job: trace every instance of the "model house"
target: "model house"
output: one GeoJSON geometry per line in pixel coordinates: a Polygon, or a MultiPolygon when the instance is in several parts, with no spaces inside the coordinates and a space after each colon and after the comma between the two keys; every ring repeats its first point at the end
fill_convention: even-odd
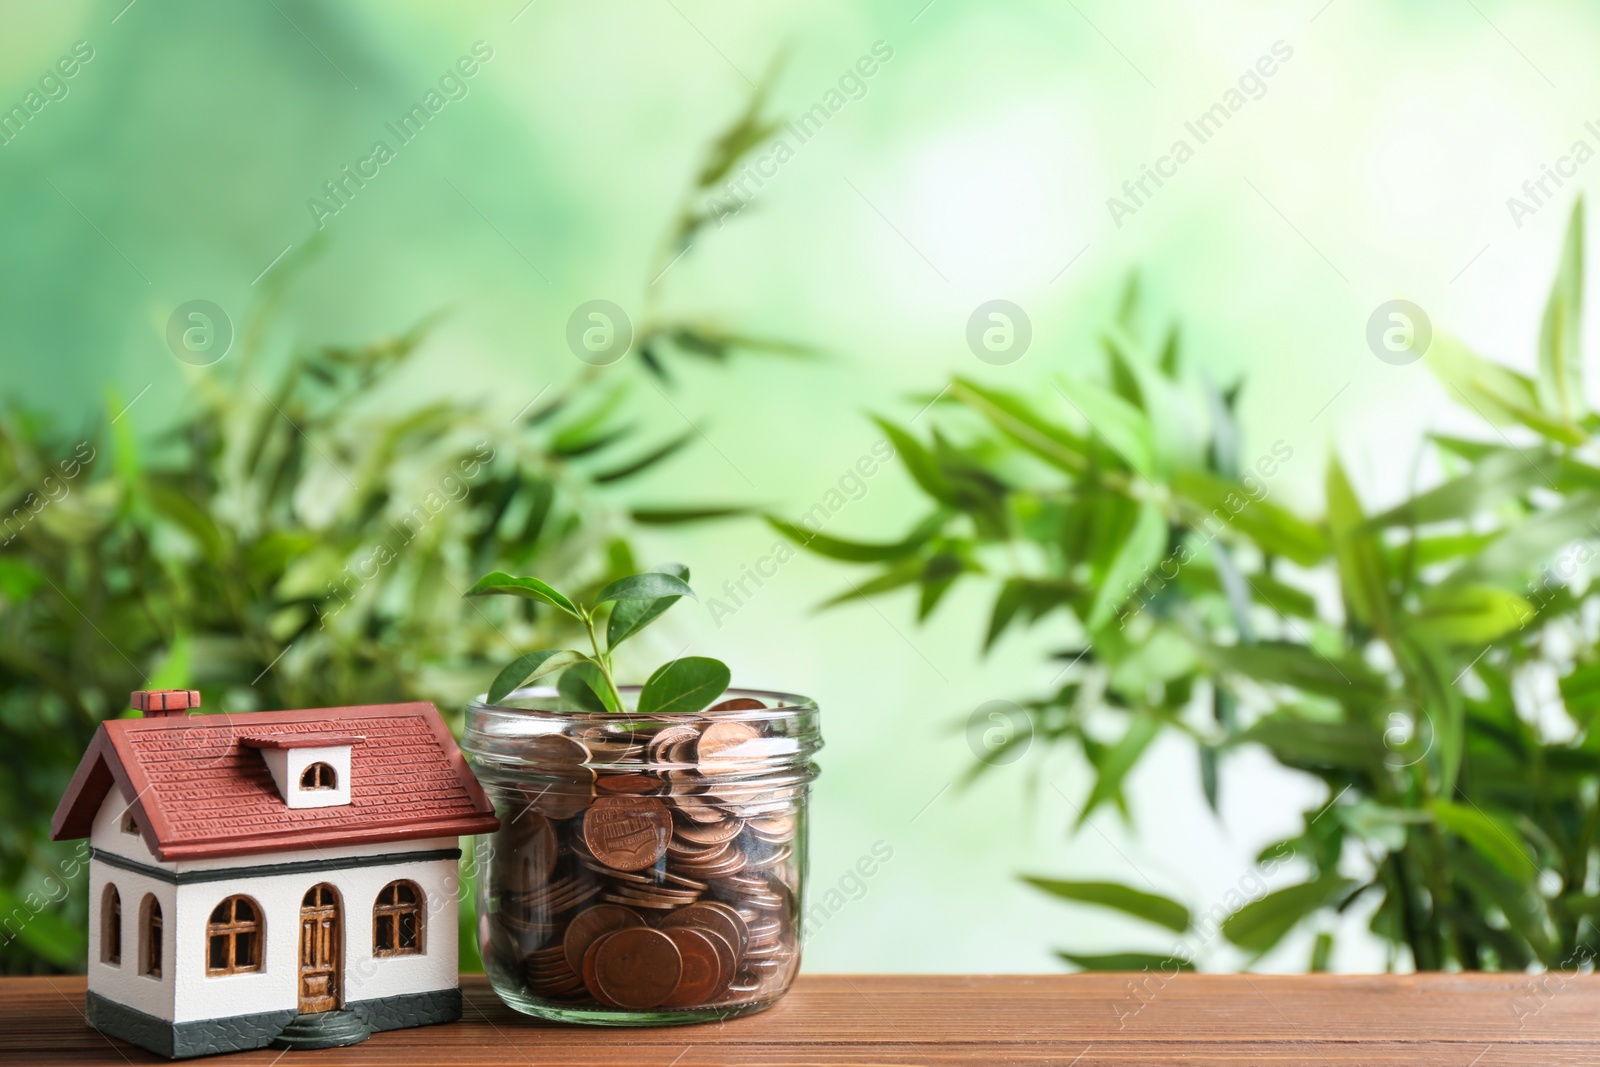
{"type": "Polygon", "coordinates": [[[168,1056],[185,1057],[266,1046],[317,1047],[354,1043],[374,1031],[456,1020],[461,1012],[457,965],[459,837],[495,830],[494,812],[434,706],[422,703],[223,715],[190,714],[199,693],[183,690],[135,692],[132,703],[145,715],[101,724],[53,819],[53,837],[91,840],[87,1018],[98,1030],[168,1056]]]}

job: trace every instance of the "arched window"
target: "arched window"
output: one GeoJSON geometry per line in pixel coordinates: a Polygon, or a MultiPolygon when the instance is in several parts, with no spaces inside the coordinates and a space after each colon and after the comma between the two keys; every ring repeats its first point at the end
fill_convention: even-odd
{"type": "Polygon", "coordinates": [[[336,788],[337,779],[335,770],[331,765],[325,762],[317,762],[307,766],[301,776],[300,785],[302,790],[331,790],[336,788]]]}
{"type": "Polygon", "coordinates": [[[422,892],[411,881],[395,881],[385,886],[378,896],[374,909],[374,955],[379,957],[417,954],[423,952],[422,892]]]}
{"type": "Polygon", "coordinates": [[[103,962],[115,966],[120,966],[122,950],[122,921],[120,895],[115,885],[107,883],[103,892],[101,919],[101,957],[103,962]]]}
{"type": "Polygon", "coordinates": [[[220,902],[211,914],[207,929],[207,954],[206,973],[213,976],[258,971],[261,965],[262,919],[259,905],[247,896],[232,896],[220,902]]]}
{"type": "Polygon", "coordinates": [[[163,960],[162,941],[163,929],[161,907],[153,895],[147,894],[142,905],[140,973],[157,978],[161,977],[163,960]]]}

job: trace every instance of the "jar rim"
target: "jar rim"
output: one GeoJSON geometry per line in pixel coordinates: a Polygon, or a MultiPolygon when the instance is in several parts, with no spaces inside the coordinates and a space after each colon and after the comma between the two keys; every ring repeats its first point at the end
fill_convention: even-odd
{"type": "Polygon", "coordinates": [[[528,686],[513,691],[500,702],[489,702],[485,693],[468,703],[469,712],[511,713],[524,715],[533,720],[546,719],[585,723],[615,723],[625,718],[650,721],[681,722],[709,719],[719,721],[757,721],[795,717],[818,713],[820,709],[814,700],[802,695],[772,690],[730,687],[721,694],[719,701],[742,697],[777,702],[773,707],[687,712],[639,713],[626,705],[636,700],[643,687],[635,685],[617,686],[625,702],[625,710],[621,712],[581,710],[565,704],[554,686],[528,686]],[[508,699],[519,703],[506,703],[508,699]]]}
{"type": "MultiPolygon", "coordinates": [[[[537,780],[558,790],[570,784],[571,768],[559,760],[547,767],[526,759],[523,745],[539,735],[595,732],[601,736],[682,725],[710,726],[733,722],[748,725],[760,736],[747,742],[751,747],[740,768],[721,772],[723,781],[764,782],[769,786],[802,785],[818,773],[812,758],[823,745],[819,724],[820,710],[815,701],[799,695],[767,690],[729,688],[720,698],[748,697],[777,702],[778,706],[694,712],[595,712],[576,709],[562,701],[554,686],[522,687],[508,696],[517,704],[470,702],[460,746],[480,772],[537,780]]],[[[625,773],[639,767],[632,758],[613,760],[597,751],[581,765],[599,773],[625,773]]],[[[653,762],[657,771],[697,771],[697,762],[653,762]]],[[[636,702],[641,686],[619,687],[627,705],[636,702]]]]}

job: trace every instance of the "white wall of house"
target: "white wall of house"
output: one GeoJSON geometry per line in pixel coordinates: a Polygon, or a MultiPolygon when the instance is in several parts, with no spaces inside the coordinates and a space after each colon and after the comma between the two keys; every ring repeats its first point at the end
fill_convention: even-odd
{"type": "MultiPolygon", "coordinates": [[[[174,1018],[175,988],[173,957],[178,887],[159,879],[91,860],[89,866],[89,921],[88,986],[91,991],[152,1016],[170,1020],[174,1018]],[[145,957],[144,920],[147,896],[159,904],[162,912],[162,975],[158,978],[142,973],[145,957]],[[106,962],[105,891],[107,884],[115,885],[121,901],[121,957],[119,965],[106,962]]],[[[115,788],[110,791],[94,821],[90,842],[95,849],[115,845],[114,851],[154,866],[156,862],[138,835],[124,834],[119,827],[128,800],[115,788]]]]}
{"type": "MultiPolygon", "coordinates": [[[[91,911],[90,988],[116,1001],[164,1019],[180,1022],[295,1008],[298,1004],[299,914],[304,893],[321,882],[333,886],[340,897],[343,940],[341,998],[351,1001],[451,988],[458,983],[458,862],[444,859],[285,874],[245,875],[225,880],[175,885],[98,861],[91,862],[91,901],[99,902],[106,881],[116,884],[123,899],[123,965],[114,968],[100,961],[99,903],[91,911]],[[264,918],[262,968],[256,972],[210,977],[206,973],[208,919],[218,903],[238,893],[255,900],[264,918]],[[375,958],[373,909],[380,890],[396,879],[412,880],[422,892],[423,932],[421,954],[375,958]],[[146,892],[154,893],[163,907],[165,948],[161,980],[138,976],[138,902],[146,892]]],[[[439,838],[163,863],[152,857],[140,838],[122,833],[119,822],[128,800],[113,788],[96,819],[90,841],[94,848],[172,872],[262,866],[308,860],[331,863],[355,857],[456,848],[457,838],[439,838]]]]}
{"type": "Polygon", "coordinates": [[[178,887],[155,878],[122,870],[91,860],[89,867],[90,916],[89,921],[88,989],[122,1004],[158,1018],[173,1020],[176,984],[173,964],[178,887]],[[144,918],[148,898],[159,904],[162,915],[162,972],[159,978],[142,973],[145,959],[144,918]],[[111,964],[103,958],[107,940],[103,902],[107,883],[114,885],[120,895],[122,932],[120,964],[111,964]]]}

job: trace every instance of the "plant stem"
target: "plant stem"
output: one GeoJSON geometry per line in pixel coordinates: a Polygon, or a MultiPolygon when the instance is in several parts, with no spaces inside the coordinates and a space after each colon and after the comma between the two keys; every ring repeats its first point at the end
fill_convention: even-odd
{"type": "Polygon", "coordinates": [[[623,708],[621,695],[612,675],[608,652],[602,652],[595,629],[592,614],[580,608],[584,624],[594,651],[594,661],[598,667],[617,708],[623,708]]]}

